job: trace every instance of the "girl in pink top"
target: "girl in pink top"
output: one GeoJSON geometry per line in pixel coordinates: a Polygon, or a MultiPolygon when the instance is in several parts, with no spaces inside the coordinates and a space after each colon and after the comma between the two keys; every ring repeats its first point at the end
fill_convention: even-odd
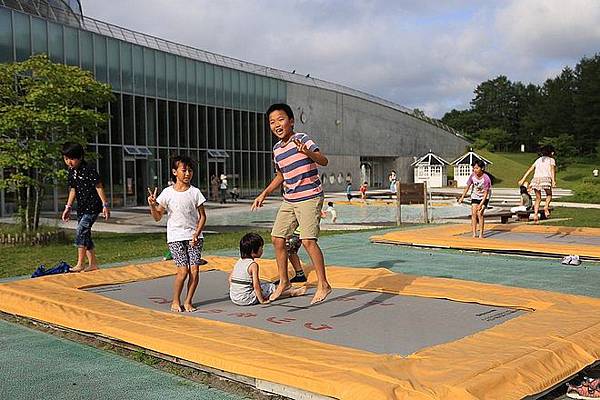
{"type": "Polygon", "coordinates": [[[554,150],[552,146],[546,145],[541,148],[541,157],[538,158],[527,171],[523,177],[519,182],[521,186],[525,181],[530,173],[535,170],[533,178],[530,185],[534,190],[535,194],[534,211],[534,222],[539,223],[539,208],[541,201],[541,191],[544,190],[546,195],[544,210],[545,217],[548,218],[550,214],[549,208],[552,197],[552,188],[556,186],[555,174],[556,164],[554,157],[554,150]]]}
{"type": "Polygon", "coordinates": [[[484,212],[489,202],[491,194],[491,178],[484,172],[485,168],[485,163],[479,160],[472,164],[473,172],[467,181],[467,185],[461,196],[458,200],[459,204],[463,202],[464,198],[471,187],[473,188],[471,195],[471,202],[472,212],[471,216],[472,232],[473,238],[477,238],[477,228],[479,224],[479,238],[484,238],[484,212]]]}

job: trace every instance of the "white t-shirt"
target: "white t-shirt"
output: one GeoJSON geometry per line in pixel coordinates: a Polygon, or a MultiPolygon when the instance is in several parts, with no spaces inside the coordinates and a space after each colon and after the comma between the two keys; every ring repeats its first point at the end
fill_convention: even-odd
{"type": "Polygon", "coordinates": [[[534,178],[552,177],[552,166],[556,165],[554,158],[545,156],[542,156],[537,159],[534,164],[535,166],[534,178]]]}
{"type": "Polygon", "coordinates": [[[228,188],[228,183],[226,178],[222,178],[220,184],[220,189],[225,190],[228,188]]]}
{"type": "MultiPolygon", "coordinates": [[[[157,203],[167,210],[167,243],[191,240],[196,228],[199,218],[197,208],[204,203],[206,199],[198,188],[191,186],[184,192],[178,192],[171,186],[164,189],[157,198],[157,203]]],[[[201,232],[200,238],[204,238],[201,232]]]]}

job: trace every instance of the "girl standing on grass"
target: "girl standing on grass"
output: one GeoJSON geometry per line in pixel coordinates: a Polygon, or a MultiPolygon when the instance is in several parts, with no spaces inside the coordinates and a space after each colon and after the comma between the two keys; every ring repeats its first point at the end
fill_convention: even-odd
{"type": "Polygon", "coordinates": [[[534,212],[534,222],[539,223],[539,208],[541,201],[541,191],[544,190],[546,195],[544,210],[544,215],[547,219],[550,215],[550,205],[552,198],[552,188],[556,187],[556,181],[555,177],[556,171],[556,163],[554,157],[554,148],[549,145],[544,145],[540,151],[541,155],[526,172],[522,179],[519,181],[519,185],[523,185],[529,174],[535,170],[533,178],[530,184],[535,193],[534,212]]]}

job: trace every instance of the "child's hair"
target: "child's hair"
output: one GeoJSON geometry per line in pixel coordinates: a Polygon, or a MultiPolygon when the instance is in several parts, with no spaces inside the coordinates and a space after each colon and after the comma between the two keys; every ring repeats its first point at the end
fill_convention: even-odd
{"type": "Polygon", "coordinates": [[[82,145],[78,143],[70,142],[65,142],[62,148],[62,155],[70,159],[74,159],[83,160],[85,151],[82,145]]]}
{"type": "Polygon", "coordinates": [[[521,186],[520,187],[520,193],[523,194],[527,194],[528,192],[527,187],[523,185],[521,186]]]}
{"type": "Polygon", "coordinates": [[[333,207],[334,203],[332,202],[328,202],[328,204],[327,202],[328,206],[333,207]]]}
{"type": "Polygon", "coordinates": [[[189,168],[193,169],[193,166],[194,162],[190,157],[186,156],[178,156],[180,155],[173,157],[171,163],[171,167],[173,170],[177,170],[179,166],[179,164],[181,164],[185,167],[189,167],[189,168]]]}
{"type": "Polygon", "coordinates": [[[478,166],[483,170],[485,170],[485,162],[484,164],[483,160],[477,160],[473,162],[472,167],[478,166]]]}
{"type": "Polygon", "coordinates": [[[552,155],[555,151],[553,146],[551,145],[545,145],[540,148],[540,153],[542,156],[546,156],[548,157],[552,155]]]}
{"type": "Polygon", "coordinates": [[[264,241],[262,237],[256,233],[252,232],[244,235],[240,241],[240,258],[252,258],[252,253],[257,253],[262,246],[264,246],[264,241]]]}
{"type": "Polygon", "coordinates": [[[290,106],[288,104],[282,103],[275,103],[277,104],[273,104],[267,109],[266,113],[267,117],[273,112],[278,110],[283,111],[285,112],[289,119],[294,119],[294,115],[292,110],[290,106]]]}
{"type": "Polygon", "coordinates": [[[368,182],[366,181],[362,183],[365,185],[368,185],[368,182]]]}

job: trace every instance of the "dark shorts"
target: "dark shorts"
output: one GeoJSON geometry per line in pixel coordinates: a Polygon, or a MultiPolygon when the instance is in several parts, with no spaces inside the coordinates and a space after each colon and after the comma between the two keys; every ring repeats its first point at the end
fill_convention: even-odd
{"type": "MultiPolygon", "coordinates": [[[[471,199],[471,204],[481,204],[481,199],[471,199]]],[[[485,208],[486,207],[487,207],[489,203],[489,199],[486,199],[483,204],[485,208]]]]}
{"type": "Polygon", "coordinates": [[[83,247],[87,250],[94,250],[94,244],[91,237],[91,229],[99,214],[83,213],[85,214],[78,214],[78,224],[76,229],[75,240],[75,245],[78,247],[83,247]]]}
{"type": "Polygon", "coordinates": [[[201,254],[203,247],[203,240],[199,239],[197,244],[193,248],[190,244],[190,241],[183,241],[171,242],[167,244],[171,253],[174,261],[177,267],[188,267],[193,265],[197,266],[201,265],[201,254]]]}

